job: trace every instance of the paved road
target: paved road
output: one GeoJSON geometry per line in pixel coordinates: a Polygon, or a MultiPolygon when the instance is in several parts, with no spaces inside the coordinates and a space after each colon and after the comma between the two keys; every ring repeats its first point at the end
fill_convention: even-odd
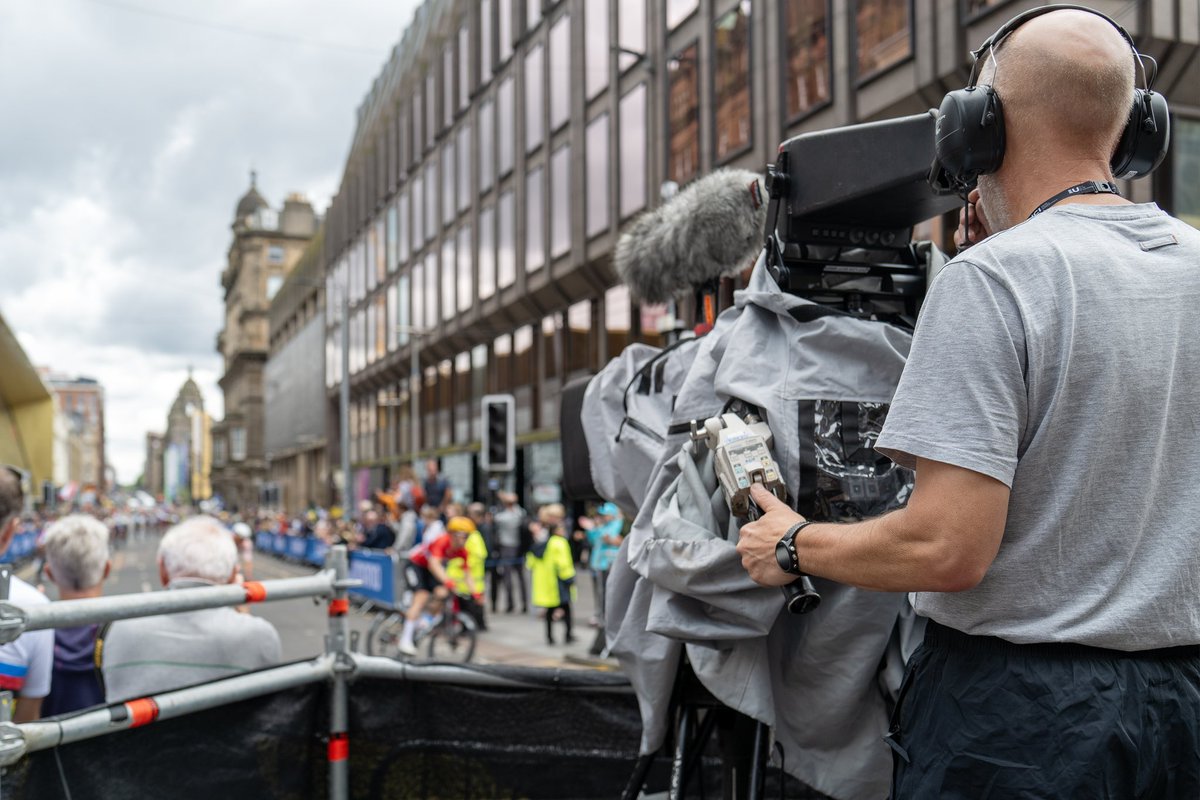
{"type": "MultiPolygon", "coordinates": [[[[532,614],[488,614],[489,631],[480,633],[475,660],[480,663],[498,663],[533,666],[597,666],[595,660],[586,657],[595,633],[587,624],[592,612],[590,574],[579,577],[579,599],[575,613],[577,641],[571,645],[548,645],[544,640],[544,622],[532,614]]],[[[307,658],[323,651],[327,622],[325,607],[310,598],[262,603],[253,607],[253,613],[272,622],[280,633],[285,661],[307,658]]],[[[113,569],[105,588],[107,594],[153,591],[160,588],[156,557],[159,535],[152,534],[136,535],[113,554],[113,569]]],[[[253,577],[258,581],[310,575],[314,569],[256,552],[253,577]]],[[[364,644],[371,618],[355,609],[350,618],[351,630],[360,633],[360,649],[364,644]]],[[[33,566],[29,564],[17,574],[32,581],[33,566]]],[[[53,585],[46,582],[45,591],[51,599],[57,598],[53,585]]],[[[561,624],[556,624],[556,637],[561,641],[561,624]]]]}

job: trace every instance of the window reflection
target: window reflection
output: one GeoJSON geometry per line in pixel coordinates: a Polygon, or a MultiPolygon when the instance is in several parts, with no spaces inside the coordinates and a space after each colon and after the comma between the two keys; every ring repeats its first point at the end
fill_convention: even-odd
{"type": "Polygon", "coordinates": [[[457,250],[457,308],[461,313],[470,309],[473,301],[472,290],[473,283],[472,268],[471,229],[470,225],[465,225],[458,231],[457,250]]]}
{"type": "Polygon", "coordinates": [[[646,203],[646,175],[647,143],[646,116],[647,111],[646,86],[643,82],[622,97],[619,105],[620,121],[619,129],[620,143],[619,163],[620,179],[620,199],[619,206],[620,216],[624,218],[644,207],[646,203]]]}
{"type": "Polygon", "coordinates": [[[595,352],[596,334],[592,321],[593,309],[591,301],[586,300],[574,304],[568,308],[565,363],[567,374],[591,370],[598,359],[595,352]]]}
{"type": "Polygon", "coordinates": [[[514,79],[510,76],[501,82],[498,89],[496,115],[499,151],[498,162],[498,170],[501,177],[512,170],[514,161],[514,79]]]}
{"type": "Polygon", "coordinates": [[[699,5],[699,0],[666,0],[666,19],[668,29],[673,29],[690,16],[696,11],[699,5]]]}
{"type": "Polygon", "coordinates": [[[452,123],[455,106],[454,99],[455,76],[454,75],[455,57],[453,45],[448,45],[443,54],[443,70],[442,74],[443,94],[443,104],[442,129],[449,127],[452,123]]]}
{"type": "Polygon", "coordinates": [[[541,357],[542,367],[541,386],[539,394],[541,399],[540,416],[541,427],[557,424],[559,416],[559,399],[562,382],[561,366],[563,354],[562,316],[560,312],[542,318],[541,331],[541,357]]]}
{"type": "Polygon", "coordinates": [[[606,353],[608,357],[613,357],[620,353],[631,340],[631,324],[632,320],[630,295],[627,287],[620,285],[607,290],[604,298],[605,316],[606,353]]]}
{"type": "Polygon", "coordinates": [[[529,172],[526,179],[526,209],[524,230],[526,243],[525,266],[527,272],[532,272],[543,266],[545,259],[545,251],[543,231],[543,169],[539,167],[529,172]]]}
{"type": "MultiPolygon", "coordinates": [[[[619,0],[618,11],[618,43],[623,50],[641,53],[646,52],[646,0],[619,0]]],[[[618,55],[618,66],[621,71],[625,71],[638,62],[636,57],[629,52],[618,55]]]]}
{"type": "Polygon", "coordinates": [[[494,105],[490,99],[480,104],[478,113],[479,135],[479,150],[478,148],[480,193],[484,193],[491,188],[493,180],[493,155],[495,146],[494,133],[494,105]]]}
{"type": "Polygon", "coordinates": [[[470,95],[470,79],[469,56],[470,52],[469,31],[465,24],[459,29],[458,40],[458,59],[459,88],[458,109],[464,109],[468,106],[470,95]]]}
{"type": "Polygon", "coordinates": [[[449,139],[444,146],[442,153],[442,163],[443,173],[441,182],[442,192],[442,210],[441,225],[448,225],[453,221],[456,206],[455,199],[455,191],[457,186],[456,171],[457,162],[454,141],[449,139]]]}
{"type": "Polygon", "coordinates": [[[570,16],[564,14],[549,31],[549,114],[551,131],[556,130],[569,120],[570,104],[570,16]]]}
{"type": "Polygon", "coordinates": [[[857,17],[858,49],[858,75],[861,77],[888,68],[911,55],[910,0],[858,0],[857,17]]]}
{"type": "Polygon", "coordinates": [[[785,10],[787,74],[786,112],[789,119],[794,118],[830,99],[829,53],[828,42],[829,29],[828,0],[788,0],[785,10]]]}
{"type": "Polygon", "coordinates": [[[438,321],[438,265],[436,249],[431,249],[425,260],[425,277],[426,281],[425,292],[425,316],[426,324],[431,328],[436,326],[438,321]]]}
{"type": "Polygon", "coordinates": [[[516,428],[518,433],[530,431],[534,428],[533,409],[533,386],[536,379],[537,366],[534,351],[534,335],[532,326],[524,326],[515,331],[513,337],[514,386],[512,391],[516,401],[516,428]]]}
{"type": "Polygon", "coordinates": [[[556,258],[567,253],[570,249],[570,236],[572,197],[570,189],[570,144],[561,147],[552,154],[550,178],[551,182],[549,204],[551,216],[551,257],[556,258]]]}
{"type": "Polygon", "coordinates": [[[492,0],[479,0],[480,16],[480,38],[479,42],[481,85],[487,83],[492,75],[492,33],[493,29],[492,20],[492,0]]]}
{"type": "Polygon", "coordinates": [[[514,201],[513,192],[509,191],[501,195],[498,206],[497,222],[498,226],[497,240],[498,244],[496,253],[497,267],[498,288],[503,289],[515,284],[516,270],[514,201]]]}
{"type": "Polygon", "coordinates": [[[436,158],[430,157],[427,162],[425,169],[425,212],[424,228],[427,241],[431,241],[436,235],[438,227],[438,215],[437,192],[438,184],[436,158]]]}
{"type": "Polygon", "coordinates": [[[470,124],[464,124],[457,133],[458,175],[457,191],[458,195],[458,211],[464,211],[471,206],[471,192],[470,188],[471,178],[471,128],[470,124]]]}
{"type": "Polygon", "coordinates": [[[497,0],[497,8],[498,18],[497,22],[498,54],[498,62],[503,63],[509,59],[513,51],[513,17],[512,0],[497,0]]]}
{"type": "Polygon", "coordinates": [[[424,297],[425,293],[424,278],[424,266],[419,261],[412,266],[412,312],[413,326],[419,330],[424,329],[426,325],[424,313],[424,297]]]}
{"type": "Polygon", "coordinates": [[[448,235],[442,245],[441,256],[441,317],[443,321],[449,321],[454,318],[456,310],[455,288],[457,279],[456,270],[457,265],[454,238],[448,235]]]}
{"type": "Polygon", "coordinates": [[[692,179],[699,170],[700,140],[698,45],[693,43],[668,61],[669,79],[669,154],[668,177],[679,185],[683,185],[692,179]]]}
{"type": "Polygon", "coordinates": [[[1200,228],[1200,181],[1196,180],[1200,172],[1200,121],[1185,119],[1177,117],[1172,120],[1172,171],[1173,211],[1175,215],[1192,226],[1200,228]]]}
{"type": "Polygon", "coordinates": [[[462,444],[470,441],[470,427],[469,420],[471,395],[471,355],[467,352],[462,352],[455,356],[454,363],[453,393],[454,407],[454,444],[462,444]]]}
{"type": "Polygon", "coordinates": [[[603,113],[588,125],[586,132],[586,232],[589,237],[604,231],[609,227],[609,146],[608,113],[603,113]]]}
{"type": "Polygon", "coordinates": [[[714,40],[715,60],[714,64],[716,161],[722,161],[748,146],[751,140],[750,43],[750,4],[746,2],[721,17],[715,23],[714,40]]]}
{"type": "Polygon", "coordinates": [[[525,58],[525,131],[526,137],[525,146],[526,152],[532,151],[541,144],[543,133],[543,47],[539,45],[529,50],[525,58]]]}
{"type": "Polygon", "coordinates": [[[481,208],[479,219],[478,291],[478,295],[481,300],[489,298],[494,294],[496,286],[495,213],[492,207],[481,208]]]}
{"type": "Polygon", "coordinates": [[[493,378],[491,384],[493,393],[508,393],[512,386],[512,336],[506,333],[494,339],[493,350],[494,360],[493,378]]]}
{"type": "Polygon", "coordinates": [[[609,75],[610,38],[608,7],[610,0],[584,0],[585,57],[584,82],[586,98],[590,100],[608,85],[609,75]]]}

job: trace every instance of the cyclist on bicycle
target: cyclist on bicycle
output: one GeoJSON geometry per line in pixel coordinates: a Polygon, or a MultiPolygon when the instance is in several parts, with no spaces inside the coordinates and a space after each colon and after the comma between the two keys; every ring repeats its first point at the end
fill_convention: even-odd
{"type": "Polygon", "coordinates": [[[482,598],[481,589],[477,587],[467,563],[468,555],[466,544],[469,534],[475,530],[475,525],[470,519],[463,517],[452,517],[447,524],[445,533],[430,541],[421,543],[409,553],[409,563],[406,573],[414,592],[413,600],[406,614],[405,622],[398,649],[406,655],[416,655],[417,651],[413,641],[417,622],[428,603],[433,610],[454,591],[456,584],[447,574],[446,567],[449,562],[460,559],[463,563],[463,580],[468,590],[477,601],[482,598]],[[432,595],[433,603],[429,603],[432,595]]]}

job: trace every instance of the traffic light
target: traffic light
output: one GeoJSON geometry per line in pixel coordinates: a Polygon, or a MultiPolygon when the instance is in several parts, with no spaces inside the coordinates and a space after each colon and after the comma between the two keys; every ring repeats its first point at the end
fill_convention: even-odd
{"type": "Polygon", "coordinates": [[[481,469],[491,472],[506,472],[515,469],[515,403],[513,395],[487,395],[482,398],[482,430],[481,469]]]}

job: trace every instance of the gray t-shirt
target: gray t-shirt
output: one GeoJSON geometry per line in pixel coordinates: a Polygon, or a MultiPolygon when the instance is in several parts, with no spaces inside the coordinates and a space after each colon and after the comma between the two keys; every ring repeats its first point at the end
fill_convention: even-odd
{"type": "MultiPolygon", "coordinates": [[[[113,623],[103,646],[102,655],[107,702],[122,701],[199,683],[232,676],[279,663],[281,659],[281,643],[277,631],[269,621],[227,608],[217,608],[159,616],[122,620],[113,623]]],[[[206,585],[202,582],[176,580],[170,585],[179,588],[206,585]]]]}
{"type": "Polygon", "coordinates": [[[915,456],[957,465],[993,477],[1012,488],[1007,525],[997,557],[978,587],[958,593],[915,593],[916,611],[954,629],[1019,642],[1074,642],[1128,651],[1200,643],[1200,332],[1200,233],[1150,205],[1116,206],[1061,205],[980,243],[946,266],[931,288],[878,448],[909,467],[915,456]]]}

